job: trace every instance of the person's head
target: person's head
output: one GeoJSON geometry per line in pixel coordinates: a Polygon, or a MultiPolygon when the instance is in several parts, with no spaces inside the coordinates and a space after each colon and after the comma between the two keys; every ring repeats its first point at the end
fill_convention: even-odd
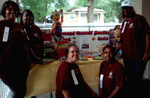
{"type": "Polygon", "coordinates": [[[121,9],[122,19],[125,20],[126,18],[130,18],[135,16],[136,13],[134,9],[134,6],[131,0],[124,0],[121,4],[121,9]]]}
{"type": "Polygon", "coordinates": [[[114,60],[115,58],[115,48],[111,45],[108,44],[104,46],[103,51],[103,56],[105,60],[106,61],[110,62],[114,60]]]}
{"type": "Polygon", "coordinates": [[[15,17],[16,19],[20,14],[20,10],[18,4],[13,1],[9,0],[10,1],[6,1],[2,6],[1,11],[1,15],[5,18],[9,20],[15,21],[15,17]]]}
{"type": "Polygon", "coordinates": [[[66,60],[72,63],[75,63],[78,59],[79,61],[79,48],[74,44],[69,44],[65,51],[66,56],[66,60]]]}
{"type": "Polygon", "coordinates": [[[32,12],[33,11],[31,11],[27,9],[28,10],[24,10],[21,15],[20,22],[20,23],[25,25],[26,26],[30,26],[34,24],[34,16],[32,12]]]}

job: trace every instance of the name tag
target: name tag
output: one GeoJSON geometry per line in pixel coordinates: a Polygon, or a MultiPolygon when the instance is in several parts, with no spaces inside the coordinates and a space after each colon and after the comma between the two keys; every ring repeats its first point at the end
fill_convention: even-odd
{"type": "Polygon", "coordinates": [[[127,20],[124,24],[121,34],[122,32],[123,34],[127,23],[127,20]]]}
{"type": "Polygon", "coordinates": [[[102,73],[100,76],[100,88],[103,88],[103,79],[104,75],[102,73]]]}
{"type": "Polygon", "coordinates": [[[74,71],[72,68],[71,72],[73,80],[75,85],[78,85],[79,84],[74,71]]]}
{"type": "Polygon", "coordinates": [[[24,29],[23,33],[24,31],[26,35],[28,40],[30,40],[27,34],[26,29],[24,29]]]}
{"type": "Polygon", "coordinates": [[[9,31],[10,28],[6,26],[4,30],[4,33],[2,41],[5,42],[7,42],[8,41],[9,31]]]}

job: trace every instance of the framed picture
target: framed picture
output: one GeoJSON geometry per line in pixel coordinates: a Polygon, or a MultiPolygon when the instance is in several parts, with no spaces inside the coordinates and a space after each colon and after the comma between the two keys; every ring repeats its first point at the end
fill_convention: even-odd
{"type": "Polygon", "coordinates": [[[80,40],[80,49],[83,50],[89,50],[90,48],[90,38],[88,37],[81,37],[80,40]]]}

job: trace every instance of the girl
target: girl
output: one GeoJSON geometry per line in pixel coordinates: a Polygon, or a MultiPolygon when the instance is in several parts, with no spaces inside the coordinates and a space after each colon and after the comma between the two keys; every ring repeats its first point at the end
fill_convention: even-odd
{"type": "Polygon", "coordinates": [[[2,5],[1,14],[4,18],[4,19],[0,21],[0,61],[0,77],[5,84],[12,90],[14,94],[13,98],[24,98],[26,91],[26,81],[30,67],[28,46],[27,43],[27,37],[24,31],[24,29],[22,25],[18,23],[15,22],[15,20],[20,14],[20,10],[18,5],[14,1],[8,0],[10,1],[7,1],[2,5]]]}
{"type": "Polygon", "coordinates": [[[105,60],[101,63],[100,70],[99,78],[100,76],[99,83],[99,88],[100,98],[121,98],[123,97],[118,97],[119,93],[119,92],[121,89],[123,85],[124,76],[123,73],[123,67],[121,63],[120,63],[116,60],[115,59],[115,49],[114,47],[110,45],[106,45],[103,49],[103,56],[105,60]]]}
{"type": "Polygon", "coordinates": [[[44,62],[42,60],[44,57],[44,50],[43,43],[42,32],[38,26],[34,25],[34,17],[33,13],[29,10],[24,10],[21,15],[21,24],[23,24],[27,33],[27,35],[29,38],[29,46],[31,47],[32,51],[30,54],[30,60],[32,64],[32,62],[35,63],[40,63],[44,62]]]}

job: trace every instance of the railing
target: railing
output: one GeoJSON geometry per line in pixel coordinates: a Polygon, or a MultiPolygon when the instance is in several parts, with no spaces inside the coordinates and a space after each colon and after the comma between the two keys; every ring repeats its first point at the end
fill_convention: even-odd
{"type": "MultiPolygon", "coordinates": [[[[62,24],[62,28],[63,32],[67,32],[68,30],[68,32],[73,31],[109,31],[111,29],[115,29],[113,28],[117,25],[121,25],[121,23],[113,23],[109,24],[100,24],[102,25],[98,24],[85,24],[81,25],[83,24],[80,24],[76,25],[78,24],[74,25],[65,25],[67,24],[63,25],[62,24]]],[[[35,24],[43,30],[46,29],[44,30],[51,29],[52,28],[52,24],[50,23],[47,23],[43,24],[35,24]]]]}

